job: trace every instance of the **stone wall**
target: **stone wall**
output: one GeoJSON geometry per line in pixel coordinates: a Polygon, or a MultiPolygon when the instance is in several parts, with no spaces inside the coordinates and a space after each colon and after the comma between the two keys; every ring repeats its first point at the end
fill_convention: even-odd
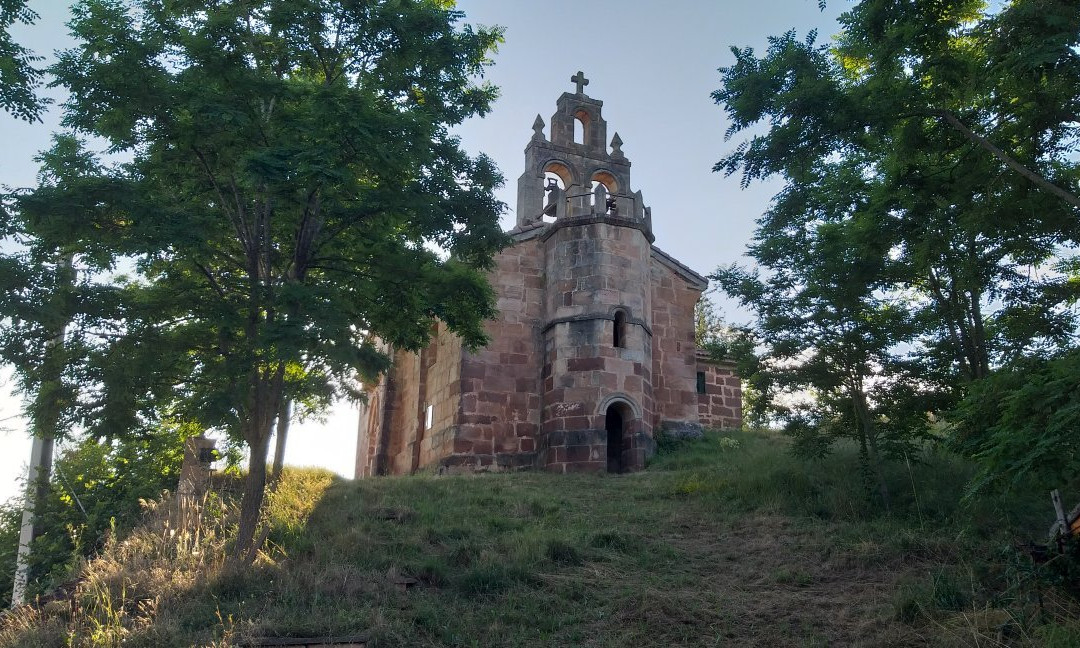
{"type": "Polygon", "coordinates": [[[540,389],[541,359],[539,349],[539,325],[542,314],[544,261],[539,239],[525,236],[496,256],[496,270],[488,277],[498,298],[499,319],[485,323],[485,329],[491,340],[489,345],[473,353],[465,352],[462,359],[460,390],[462,394],[460,419],[452,450],[440,463],[451,468],[462,467],[504,469],[534,465],[541,406],[540,389]]]}
{"type": "Polygon", "coordinates": [[[611,397],[630,406],[636,415],[624,428],[619,461],[624,469],[641,468],[651,443],[652,371],[651,292],[649,288],[651,246],[645,233],[631,224],[609,216],[595,215],[554,223],[544,235],[546,259],[546,305],[544,335],[543,402],[540,464],[553,472],[608,470],[605,410],[611,397]],[[614,319],[620,310],[625,318],[621,348],[614,345],[614,319]]]}
{"type": "Polygon", "coordinates": [[[546,385],[540,463],[546,469],[557,472],[602,471],[607,469],[605,417],[608,401],[631,402],[637,406],[624,431],[622,465],[627,469],[642,468],[647,454],[652,452],[650,416],[652,406],[649,363],[651,356],[651,338],[642,327],[627,326],[627,348],[611,347],[613,321],[605,320],[582,320],[550,328],[546,337],[544,379],[546,385]]]}
{"type": "Polygon", "coordinates": [[[359,417],[357,447],[354,474],[355,478],[378,475],[377,465],[378,449],[380,433],[385,423],[384,419],[387,382],[386,377],[382,377],[378,384],[366,390],[367,402],[361,404],[359,417]]]}
{"type": "Polygon", "coordinates": [[[698,420],[698,399],[696,393],[696,366],[693,315],[695,306],[702,292],[659,260],[654,258],[651,264],[652,314],[654,346],[653,367],[654,426],[660,426],[664,421],[693,422],[698,420]]]}
{"type": "Polygon", "coordinates": [[[415,455],[412,466],[413,470],[430,466],[452,452],[454,438],[460,417],[461,391],[462,349],[461,339],[452,333],[444,323],[439,322],[431,344],[421,354],[421,384],[418,389],[422,398],[420,403],[418,433],[419,444],[412,449],[415,455]],[[426,408],[431,405],[432,419],[430,427],[426,426],[426,408]]]}
{"type": "Polygon", "coordinates": [[[398,351],[394,354],[393,365],[389,378],[387,407],[385,415],[388,422],[389,437],[384,440],[386,471],[391,474],[407,474],[412,468],[412,454],[409,444],[415,437],[419,423],[420,391],[419,393],[421,358],[419,354],[403,351],[398,351]]]}
{"type": "Polygon", "coordinates": [[[418,353],[394,351],[392,367],[376,386],[368,390],[368,404],[361,409],[355,475],[359,477],[380,474],[406,474],[432,464],[451,452],[460,409],[461,340],[440,322],[433,327],[430,345],[418,353]],[[432,408],[431,426],[427,425],[427,406],[432,408]]]}
{"type": "Polygon", "coordinates": [[[696,371],[704,374],[705,394],[697,393],[699,419],[703,426],[722,428],[736,428],[742,426],[742,405],[741,380],[735,373],[735,366],[730,363],[715,363],[699,358],[696,367],[696,371]]]}

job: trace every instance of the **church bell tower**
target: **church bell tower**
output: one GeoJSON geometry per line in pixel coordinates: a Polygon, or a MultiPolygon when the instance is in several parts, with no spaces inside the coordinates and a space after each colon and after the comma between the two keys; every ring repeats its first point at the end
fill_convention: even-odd
{"type": "Polygon", "coordinates": [[[538,464],[552,471],[605,470],[616,472],[640,468],[656,446],[653,440],[651,258],[653,237],[650,210],[644,206],[641,193],[630,188],[630,162],[621,150],[623,144],[617,132],[609,142],[600,100],[587,96],[583,90],[589,82],[581,71],[571,77],[576,91],[562,93],[550,122],[550,138],[544,135],[545,122],[538,115],[533,126],[534,133],[525,150],[526,169],[518,181],[517,222],[514,232],[536,230],[543,247],[545,294],[541,332],[543,349],[541,422],[538,441],[538,464]]]}

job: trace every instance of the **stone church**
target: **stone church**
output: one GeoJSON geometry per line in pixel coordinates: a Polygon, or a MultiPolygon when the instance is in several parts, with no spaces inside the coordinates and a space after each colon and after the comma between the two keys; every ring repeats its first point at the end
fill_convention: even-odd
{"type": "Polygon", "coordinates": [[[491,343],[473,354],[463,349],[460,339],[439,324],[429,346],[418,353],[395,351],[392,368],[379,383],[368,387],[368,404],[361,410],[355,476],[411,473],[418,470],[505,470],[532,467],[558,472],[639,470],[655,449],[654,435],[662,428],[682,435],[705,426],[738,427],[741,419],[741,386],[731,364],[712,362],[694,346],[694,308],[708,281],[654,245],[651,210],[630,184],[630,165],[617,132],[609,141],[601,101],[585,95],[586,78],[580,72],[571,78],[577,90],[560,95],[547,138],[539,115],[525,150],[525,171],[518,180],[517,223],[510,233],[514,242],[497,256],[497,268],[490,277],[502,316],[486,324],[491,343]]]}

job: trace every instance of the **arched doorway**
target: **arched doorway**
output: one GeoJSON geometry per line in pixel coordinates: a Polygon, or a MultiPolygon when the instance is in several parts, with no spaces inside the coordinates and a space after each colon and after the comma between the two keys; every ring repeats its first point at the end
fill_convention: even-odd
{"type": "Polygon", "coordinates": [[[607,455],[607,473],[619,473],[624,471],[623,458],[626,441],[625,431],[630,418],[628,408],[622,403],[613,403],[606,410],[607,455]]]}

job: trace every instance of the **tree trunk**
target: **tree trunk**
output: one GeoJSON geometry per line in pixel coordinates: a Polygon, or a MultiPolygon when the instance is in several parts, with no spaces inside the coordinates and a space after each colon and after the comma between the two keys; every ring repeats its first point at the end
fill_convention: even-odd
{"type": "Polygon", "coordinates": [[[249,441],[250,453],[248,474],[245,480],[241,506],[239,526],[232,556],[234,562],[248,564],[254,560],[258,547],[252,546],[261,516],[261,509],[264,502],[267,473],[267,457],[269,449],[269,435],[264,431],[259,441],[249,441]]]}
{"type": "Polygon", "coordinates": [[[973,379],[984,379],[989,373],[989,354],[986,333],[981,310],[981,292],[971,291],[971,300],[974,352],[974,366],[973,379]]]}
{"type": "Polygon", "coordinates": [[[852,398],[858,424],[860,428],[860,454],[865,464],[863,472],[867,473],[863,480],[867,481],[868,491],[873,491],[869,484],[876,480],[876,487],[886,511],[891,508],[891,499],[887,483],[882,467],[882,462],[877,446],[877,431],[870,414],[866,394],[862,387],[861,380],[857,385],[852,388],[852,398]]]}
{"type": "Polygon", "coordinates": [[[887,482],[883,470],[882,461],[877,448],[876,429],[867,431],[867,438],[869,449],[869,458],[871,466],[877,481],[878,492],[887,513],[891,508],[891,497],[887,482]]]}
{"type": "Polygon", "coordinates": [[[243,437],[250,448],[249,469],[241,502],[240,521],[232,557],[234,562],[251,564],[261,546],[255,542],[255,536],[261,517],[261,511],[265,496],[267,481],[267,463],[274,416],[278,412],[283,398],[284,364],[279,363],[272,371],[268,369],[264,372],[257,370],[251,375],[249,397],[244,424],[243,437]]]}
{"type": "Polygon", "coordinates": [[[962,324],[959,317],[955,315],[952,300],[946,297],[945,290],[936,272],[931,266],[928,270],[928,277],[930,285],[938,306],[938,310],[944,322],[944,327],[952,344],[953,355],[957,362],[962,373],[970,375],[971,369],[965,347],[961,340],[962,332],[962,324]]]}
{"type": "Polygon", "coordinates": [[[277,417],[277,424],[275,450],[273,466],[271,476],[271,483],[275,484],[280,480],[283,469],[284,455],[290,423],[291,409],[291,399],[283,396],[277,417]]]}

